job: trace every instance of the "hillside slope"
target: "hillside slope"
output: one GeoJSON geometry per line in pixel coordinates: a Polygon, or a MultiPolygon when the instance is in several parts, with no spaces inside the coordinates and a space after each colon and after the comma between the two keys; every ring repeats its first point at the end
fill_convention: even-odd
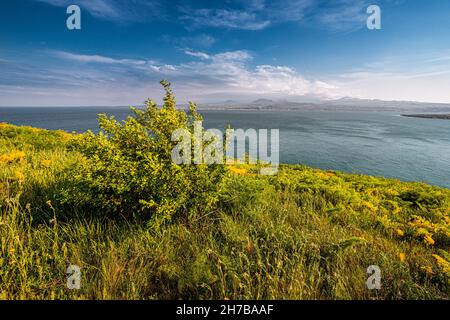
{"type": "Polygon", "coordinates": [[[106,216],[82,201],[65,203],[74,174],[87,159],[69,144],[75,136],[62,132],[0,124],[0,299],[314,299],[450,299],[450,190],[425,185],[367,176],[323,171],[302,166],[283,165],[276,176],[260,176],[254,167],[247,165],[228,166],[218,202],[213,210],[195,218],[177,218],[158,229],[152,229],[139,217],[106,216]],[[66,285],[66,270],[69,265],[81,266],[81,290],[67,290],[66,285]],[[381,290],[368,290],[366,269],[371,265],[378,265],[381,271],[381,290]]]}

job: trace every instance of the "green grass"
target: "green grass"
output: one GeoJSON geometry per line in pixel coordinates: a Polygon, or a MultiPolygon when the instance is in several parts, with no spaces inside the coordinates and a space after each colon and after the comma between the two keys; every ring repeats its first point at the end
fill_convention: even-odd
{"type": "Polygon", "coordinates": [[[73,175],[85,160],[81,154],[68,146],[71,134],[0,124],[0,299],[324,299],[450,299],[450,190],[426,185],[374,177],[322,171],[302,166],[283,165],[276,176],[260,176],[252,166],[233,166],[228,168],[219,201],[215,210],[193,219],[177,219],[158,230],[150,228],[138,218],[106,217],[83,203],[64,203],[65,194],[73,182],[73,175]],[[69,290],[66,286],[66,269],[71,263],[81,267],[82,281],[80,290],[69,290]],[[378,265],[382,273],[382,290],[368,290],[366,284],[366,268],[371,265],[378,265]]]}

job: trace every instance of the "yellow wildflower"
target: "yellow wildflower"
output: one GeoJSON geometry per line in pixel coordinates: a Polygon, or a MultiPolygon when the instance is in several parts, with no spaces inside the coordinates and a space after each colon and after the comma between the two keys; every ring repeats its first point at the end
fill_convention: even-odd
{"type": "Polygon", "coordinates": [[[235,166],[230,166],[229,169],[232,173],[239,175],[245,175],[247,172],[247,170],[243,168],[242,169],[234,167],[235,166]]]}
{"type": "Polygon", "coordinates": [[[19,182],[23,182],[25,180],[25,176],[23,172],[19,170],[15,170],[14,173],[13,178],[14,180],[18,180],[19,182]]]}
{"type": "Polygon", "coordinates": [[[51,166],[52,162],[51,160],[45,159],[41,161],[41,163],[43,167],[49,168],[51,166]]]}
{"type": "Polygon", "coordinates": [[[435,243],[434,239],[429,235],[427,233],[424,237],[424,239],[423,239],[426,244],[430,245],[434,245],[435,243]]]}
{"type": "Polygon", "coordinates": [[[414,220],[411,222],[409,222],[409,225],[417,229],[427,229],[425,230],[433,229],[433,224],[429,221],[422,217],[414,217],[414,220]]]}
{"type": "Polygon", "coordinates": [[[58,131],[60,135],[62,141],[65,142],[66,142],[72,139],[73,137],[73,135],[64,131],[58,131]]]}
{"type": "Polygon", "coordinates": [[[405,252],[404,254],[403,252],[399,254],[399,258],[401,262],[404,262],[406,257],[405,252]]]}
{"type": "MultiPolygon", "coordinates": [[[[446,224],[450,226],[450,217],[444,216],[444,220],[446,224]]],[[[450,211],[449,214],[450,216],[450,211]]]]}
{"type": "Polygon", "coordinates": [[[25,152],[18,150],[14,150],[7,154],[0,155],[0,163],[8,163],[19,162],[23,161],[23,160],[25,156],[25,152]]]}
{"type": "Polygon", "coordinates": [[[400,229],[396,229],[396,233],[399,237],[403,237],[405,233],[404,232],[404,231],[400,229]]]}
{"type": "Polygon", "coordinates": [[[374,212],[378,211],[377,210],[377,207],[375,206],[370,202],[366,201],[362,201],[362,204],[371,211],[374,212]]]}
{"type": "Polygon", "coordinates": [[[431,266],[423,266],[422,265],[421,270],[424,270],[428,275],[432,275],[434,274],[433,269],[431,266]]]}
{"type": "Polygon", "coordinates": [[[395,207],[392,212],[393,215],[396,215],[400,213],[401,212],[401,208],[399,207],[395,207]]]}
{"type": "Polygon", "coordinates": [[[450,275],[450,262],[447,261],[447,260],[436,254],[433,254],[434,259],[435,257],[436,262],[440,268],[441,268],[443,272],[450,275]]]}
{"type": "Polygon", "coordinates": [[[319,178],[325,179],[329,179],[331,177],[335,176],[335,174],[331,172],[325,172],[320,171],[316,172],[316,173],[319,178]]]}

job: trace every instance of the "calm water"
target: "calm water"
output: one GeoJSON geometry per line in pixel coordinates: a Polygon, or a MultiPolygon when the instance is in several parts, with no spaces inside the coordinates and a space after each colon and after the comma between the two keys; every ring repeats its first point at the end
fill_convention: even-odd
{"type": "MultiPolygon", "coordinates": [[[[421,181],[440,186],[450,187],[450,120],[422,119],[401,117],[393,113],[354,112],[294,111],[270,112],[242,111],[202,111],[205,121],[205,127],[222,129],[229,123],[235,128],[280,129],[280,161],[286,163],[299,163],[324,169],[330,169],[381,176],[398,178],[402,180],[421,181]]],[[[107,107],[101,108],[72,107],[70,108],[0,108],[0,122],[7,122],[19,125],[28,125],[50,129],[63,129],[69,131],[97,130],[96,114],[104,112],[123,120],[129,113],[128,108],[107,107]]]]}

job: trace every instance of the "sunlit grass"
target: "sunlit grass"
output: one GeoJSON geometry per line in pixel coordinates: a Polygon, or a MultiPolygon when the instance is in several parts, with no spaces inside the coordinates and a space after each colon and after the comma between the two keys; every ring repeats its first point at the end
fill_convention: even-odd
{"type": "Polygon", "coordinates": [[[450,190],[430,186],[420,183],[407,183],[389,179],[322,171],[301,166],[282,166],[276,176],[259,176],[247,165],[235,165],[228,168],[219,204],[210,214],[186,221],[180,218],[154,231],[142,220],[120,217],[106,217],[83,203],[65,203],[66,194],[71,188],[73,174],[85,160],[81,154],[67,147],[71,134],[0,124],[0,299],[307,299],[450,299],[450,190]],[[71,263],[81,267],[82,281],[80,290],[69,290],[66,286],[66,269],[71,263]],[[366,270],[369,265],[378,265],[382,272],[382,290],[368,290],[366,270]]]}

